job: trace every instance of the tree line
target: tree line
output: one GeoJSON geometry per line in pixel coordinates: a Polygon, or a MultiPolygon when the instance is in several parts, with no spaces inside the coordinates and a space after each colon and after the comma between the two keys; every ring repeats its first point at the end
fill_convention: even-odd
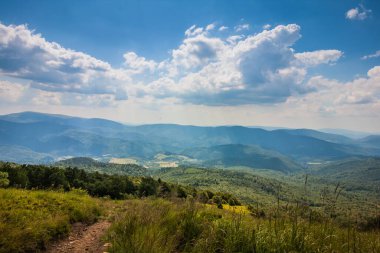
{"type": "Polygon", "coordinates": [[[89,195],[97,197],[103,197],[107,196],[113,199],[123,199],[133,197],[144,197],[153,196],[167,198],[194,198],[203,203],[215,204],[222,209],[222,204],[241,205],[238,199],[227,193],[216,193],[206,190],[200,190],[193,187],[169,183],[148,176],[142,177],[133,177],[125,175],[113,175],[96,172],[89,172],[76,167],[59,168],[54,166],[18,164],[6,162],[0,162],[0,174],[3,182],[0,187],[11,187],[29,189],[61,189],[68,192],[72,189],[82,189],[87,191],[89,195]]]}

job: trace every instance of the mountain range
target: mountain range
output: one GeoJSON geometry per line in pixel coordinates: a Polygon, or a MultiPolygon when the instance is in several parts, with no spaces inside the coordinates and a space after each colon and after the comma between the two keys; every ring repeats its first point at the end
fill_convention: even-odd
{"type": "Polygon", "coordinates": [[[342,135],[329,133],[308,129],[285,129],[267,130],[260,128],[236,126],[223,126],[211,127],[189,126],[170,124],[156,124],[132,126],[108,120],[95,118],[91,119],[33,112],[24,112],[0,116],[0,160],[6,160],[24,163],[50,163],[66,157],[92,157],[96,158],[119,157],[123,158],[132,157],[141,160],[150,160],[160,153],[182,155],[198,160],[201,164],[216,166],[245,166],[257,168],[265,168],[283,171],[290,171],[299,170],[302,164],[310,162],[343,159],[355,156],[380,156],[380,136],[373,135],[358,139],[353,139],[342,135]]]}

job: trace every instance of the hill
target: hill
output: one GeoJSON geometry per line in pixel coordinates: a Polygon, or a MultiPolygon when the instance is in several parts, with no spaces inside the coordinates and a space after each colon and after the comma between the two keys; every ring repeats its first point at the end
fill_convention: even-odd
{"type": "Polygon", "coordinates": [[[354,157],[319,165],[315,165],[311,167],[312,174],[318,175],[322,177],[326,180],[340,182],[344,184],[351,183],[356,190],[365,189],[371,187],[375,190],[380,184],[380,158],[376,157],[354,157]]]}
{"type": "Polygon", "coordinates": [[[359,140],[360,144],[361,144],[367,147],[376,148],[380,148],[380,135],[371,135],[369,136],[368,136],[359,140]]]}
{"type": "Polygon", "coordinates": [[[133,176],[144,176],[148,174],[147,169],[141,166],[133,164],[115,164],[100,162],[88,157],[77,157],[73,158],[62,160],[55,163],[56,166],[63,167],[75,167],[83,169],[90,172],[98,172],[110,174],[128,175],[133,176]]]}
{"type": "Polygon", "coordinates": [[[236,144],[229,144],[227,145],[222,145],[203,148],[194,148],[188,149],[183,152],[182,153],[190,157],[203,161],[202,165],[211,167],[220,166],[224,167],[237,166],[245,166],[254,168],[269,169],[275,170],[287,173],[302,170],[301,166],[296,163],[287,157],[277,152],[263,149],[259,147],[236,144]]]}

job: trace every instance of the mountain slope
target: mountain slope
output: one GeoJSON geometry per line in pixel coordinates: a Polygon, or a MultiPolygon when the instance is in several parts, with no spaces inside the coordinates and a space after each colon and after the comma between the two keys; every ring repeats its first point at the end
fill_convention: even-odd
{"type": "Polygon", "coordinates": [[[380,150],[380,135],[371,135],[369,136],[368,136],[359,140],[359,143],[364,146],[372,148],[379,148],[380,150]]]}
{"type": "Polygon", "coordinates": [[[354,183],[358,185],[358,186],[362,185],[364,187],[372,186],[376,186],[380,185],[380,157],[354,157],[347,159],[331,162],[324,165],[318,166],[314,168],[313,173],[328,179],[343,183],[348,182],[354,183]]]}
{"type": "Polygon", "coordinates": [[[255,168],[262,168],[281,171],[284,172],[289,172],[301,170],[301,166],[282,155],[276,152],[267,150],[257,147],[238,144],[229,144],[227,145],[222,145],[203,148],[193,148],[185,150],[183,154],[199,160],[202,160],[204,165],[211,166],[245,166],[255,168]]]}

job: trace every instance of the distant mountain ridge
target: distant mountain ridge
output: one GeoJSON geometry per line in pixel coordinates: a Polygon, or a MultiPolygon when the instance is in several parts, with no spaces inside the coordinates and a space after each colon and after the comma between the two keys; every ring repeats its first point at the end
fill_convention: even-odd
{"type": "Polygon", "coordinates": [[[283,171],[287,171],[298,168],[300,163],[316,160],[330,160],[346,158],[354,155],[369,156],[380,156],[380,147],[379,136],[372,136],[358,140],[351,139],[345,136],[334,134],[330,134],[308,129],[286,129],[266,130],[258,128],[235,126],[204,127],[169,124],[157,124],[132,126],[104,119],[91,119],[52,114],[25,112],[0,116],[0,147],[4,150],[9,150],[8,154],[0,155],[0,159],[18,162],[49,162],[65,156],[100,157],[106,156],[119,157],[135,157],[145,160],[153,159],[156,154],[167,152],[180,155],[185,155],[199,159],[206,164],[220,164],[224,166],[243,165],[252,167],[256,166],[283,171]],[[18,155],[12,157],[9,155],[13,149],[18,155]],[[17,156],[23,158],[18,161],[17,156]]]}

